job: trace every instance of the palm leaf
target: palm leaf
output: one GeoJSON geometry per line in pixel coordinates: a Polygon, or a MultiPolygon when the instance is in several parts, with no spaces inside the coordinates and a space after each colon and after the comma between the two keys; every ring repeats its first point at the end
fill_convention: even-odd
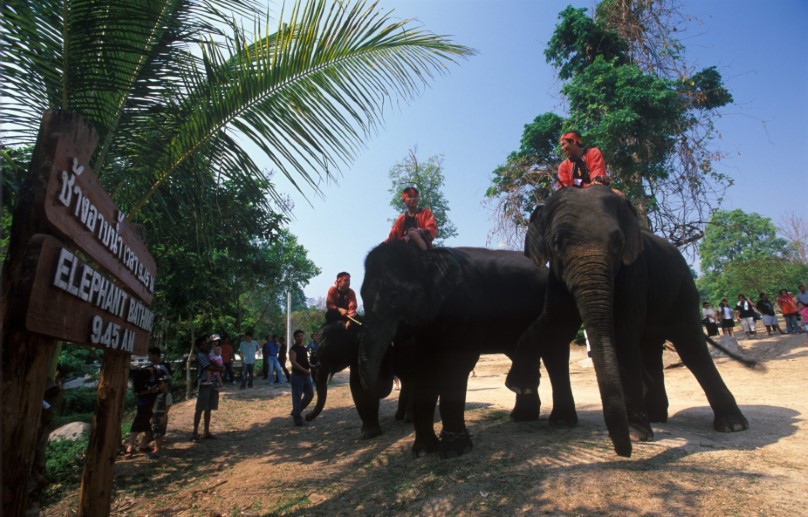
{"type": "Polygon", "coordinates": [[[11,0],[3,5],[3,36],[0,49],[8,58],[2,65],[4,80],[0,93],[6,101],[0,108],[6,125],[1,136],[8,142],[21,143],[34,140],[41,112],[48,108],[62,108],[80,112],[95,124],[102,138],[92,166],[107,186],[115,186],[115,199],[133,215],[172,177],[194,178],[195,156],[204,151],[208,163],[216,165],[221,179],[256,186],[278,202],[280,197],[241,140],[246,138],[301,191],[303,184],[313,188],[354,157],[364,138],[378,129],[390,101],[409,101],[459,57],[471,55],[474,51],[379,11],[376,3],[311,1],[305,4],[295,3],[288,18],[273,31],[258,24],[262,18],[253,1],[175,0],[11,0]],[[234,21],[224,24],[224,11],[254,19],[254,35],[247,35],[234,21]]]}

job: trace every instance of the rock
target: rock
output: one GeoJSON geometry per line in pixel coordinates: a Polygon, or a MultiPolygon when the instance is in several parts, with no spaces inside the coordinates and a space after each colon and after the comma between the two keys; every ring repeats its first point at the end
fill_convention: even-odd
{"type": "Polygon", "coordinates": [[[78,440],[85,436],[89,435],[91,424],[84,422],[72,422],[57,429],[50,433],[49,438],[49,442],[57,439],[74,440],[78,440]]]}
{"type": "Polygon", "coordinates": [[[98,386],[98,381],[94,380],[91,376],[86,376],[83,378],[77,378],[66,381],[62,384],[62,389],[67,390],[79,388],[94,388],[98,386]]]}
{"type": "MultiPolygon", "coordinates": [[[[739,355],[743,355],[744,353],[735,337],[733,336],[722,335],[713,337],[712,339],[731,352],[733,352],[739,355]]],[[[713,346],[708,342],[708,348],[712,357],[729,357],[724,352],[713,346]]]]}

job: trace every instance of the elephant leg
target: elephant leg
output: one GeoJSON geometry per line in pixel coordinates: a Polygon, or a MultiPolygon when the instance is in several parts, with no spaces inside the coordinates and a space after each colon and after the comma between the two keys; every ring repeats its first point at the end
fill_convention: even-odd
{"type": "Polygon", "coordinates": [[[372,438],[382,434],[382,430],[379,421],[379,400],[374,393],[369,393],[361,384],[358,368],[351,367],[350,372],[349,383],[355,406],[362,422],[361,433],[361,438],[366,439],[372,438]]]}
{"type": "Polygon", "coordinates": [[[553,397],[553,407],[549,420],[550,425],[560,427],[571,427],[577,425],[578,419],[570,384],[569,363],[570,351],[569,344],[574,338],[580,325],[577,313],[574,313],[575,318],[570,320],[564,327],[557,330],[554,336],[545,337],[546,344],[542,357],[551,382],[553,397]],[[547,339],[553,338],[552,342],[547,339]]]}
{"type": "Polygon", "coordinates": [[[440,437],[439,453],[442,458],[451,458],[460,456],[471,451],[473,446],[470,436],[466,428],[464,415],[468,378],[471,368],[454,371],[451,366],[441,371],[448,371],[447,377],[441,381],[440,398],[440,414],[443,427],[440,437]]]}
{"type": "Polygon", "coordinates": [[[645,341],[642,346],[644,371],[645,401],[645,406],[648,416],[649,421],[662,423],[667,422],[669,404],[664,382],[664,368],[662,359],[663,351],[663,343],[658,340],[652,340],[650,341],[645,341]]]}
{"type": "Polygon", "coordinates": [[[415,441],[412,447],[412,451],[416,457],[421,457],[438,450],[439,441],[434,431],[434,416],[439,394],[434,380],[421,378],[413,382],[412,390],[413,404],[413,423],[415,431],[415,441]]]}
{"type": "Polygon", "coordinates": [[[506,387],[518,394],[527,394],[538,391],[540,362],[543,357],[556,347],[567,347],[580,326],[580,320],[574,299],[563,284],[551,274],[548,279],[548,300],[541,315],[535,320],[519,338],[512,356],[512,366],[506,378],[506,387]]]}
{"type": "Polygon", "coordinates": [[[412,385],[411,381],[401,378],[401,387],[399,392],[399,396],[397,410],[395,414],[395,419],[406,422],[413,422],[413,406],[414,398],[412,394],[412,385]]]}
{"type": "Polygon", "coordinates": [[[708,351],[705,338],[700,326],[693,324],[681,325],[676,335],[671,339],[684,364],[694,375],[701,386],[714,412],[714,429],[720,432],[734,432],[748,429],[749,425],[747,420],[738,407],[734,397],[722,379],[708,351]]]}

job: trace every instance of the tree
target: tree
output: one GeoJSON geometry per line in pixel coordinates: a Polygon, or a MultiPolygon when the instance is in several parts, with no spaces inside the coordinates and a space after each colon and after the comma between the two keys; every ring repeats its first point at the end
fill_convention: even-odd
{"type": "Polygon", "coordinates": [[[808,265],[794,263],[792,253],[786,240],[776,236],[776,230],[771,220],[754,213],[749,214],[738,209],[730,211],[718,210],[712,216],[705,230],[705,235],[699,245],[700,265],[703,274],[696,282],[706,299],[717,300],[726,297],[733,299],[741,292],[752,298],[762,291],[771,294],[795,284],[808,273],[808,265]]]}
{"type": "Polygon", "coordinates": [[[407,210],[401,196],[403,189],[413,185],[419,192],[419,206],[428,208],[433,212],[438,228],[437,236],[433,245],[442,246],[445,240],[457,235],[457,229],[448,216],[449,209],[448,202],[443,195],[444,177],[442,169],[442,156],[430,156],[425,163],[419,161],[415,149],[410,149],[407,156],[398,163],[393,166],[389,172],[391,183],[390,193],[392,197],[390,204],[399,214],[407,210]]]}
{"type": "Polygon", "coordinates": [[[51,107],[77,111],[94,123],[101,141],[91,166],[104,184],[113,190],[115,201],[135,219],[145,204],[169,181],[195,180],[199,156],[204,156],[219,177],[260,186],[270,199],[279,195],[239,138],[252,142],[298,189],[300,181],[315,189],[320,175],[331,176],[341,163],[352,158],[359,142],[380,123],[386,98],[393,92],[406,99],[412,98],[428,80],[446,70],[446,64],[473,51],[413,26],[411,20],[396,21],[367,1],[336,3],[329,7],[325,0],[294,3],[287,19],[281,15],[275,33],[266,30],[259,4],[250,0],[177,1],[103,0],[38,1],[12,0],[4,3],[0,51],[3,55],[1,96],[12,101],[2,105],[3,139],[30,143],[35,137],[42,111],[51,107]],[[254,34],[249,33],[225,13],[255,22],[254,34]]]}
{"type": "Polygon", "coordinates": [[[801,264],[808,265],[808,223],[803,217],[793,212],[784,215],[778,228],[781,234],[789,241],[788,245],[792,251],[796,261],[801,264]]]}
{"type": "Polygon", "coordinates": [[[550,194],[550,176],[560,160],[556,149],[558,136],[563,130],[576,129],[583,133],[586,145],[602,150],[612,180],[633,202],[650,228],[679,245],[690,244],[701,236],[701,226],[713,205],[719,203],[724,190],[732,181],[713,170],[712,163],[721,156],[710,147],[716,110],[733,100],[714,67],[699,71],[685,70],[682,46],[663,25],[647,22],[646,18],[664,20],[679,12],[671,7],[673,0],[606,0],[598,5],[596,18],[587,17],[585,9],[566,8],[545,51],[547,61],[557,68],[559,77],[564,81],[562,92],[569,102],[569,116],[565,119],[551,113],[539,116],[533,124],[525,126],[520,151],[510,154],[505,165],[495,169],[492,188],[487,192],[498,217],[497,232],[512,241],[519,236],[530,211],[550,194]],[[525,152],[524,143],[534,136],[536,122],[541,122],[545,131],[534,147],[525,152]],[[540,178],[536,189],[536,171],[540,178]],[[678,73],[671,73],[673,64],[678,73]]]}

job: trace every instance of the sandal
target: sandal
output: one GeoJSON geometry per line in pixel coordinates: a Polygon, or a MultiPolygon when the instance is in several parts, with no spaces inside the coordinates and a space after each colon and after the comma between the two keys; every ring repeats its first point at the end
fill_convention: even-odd
{"type": "Polygon", "coordinates": [[[217,439],[217,437],[212,434],[208,433],[203,436],[204,439],[217,439]]]}
{"type": "Polygon", "coordinates": [[[198,434],[193,434],[191,438],[191,441],[197,443],[200,441],[200,438],[198,434]]]}

